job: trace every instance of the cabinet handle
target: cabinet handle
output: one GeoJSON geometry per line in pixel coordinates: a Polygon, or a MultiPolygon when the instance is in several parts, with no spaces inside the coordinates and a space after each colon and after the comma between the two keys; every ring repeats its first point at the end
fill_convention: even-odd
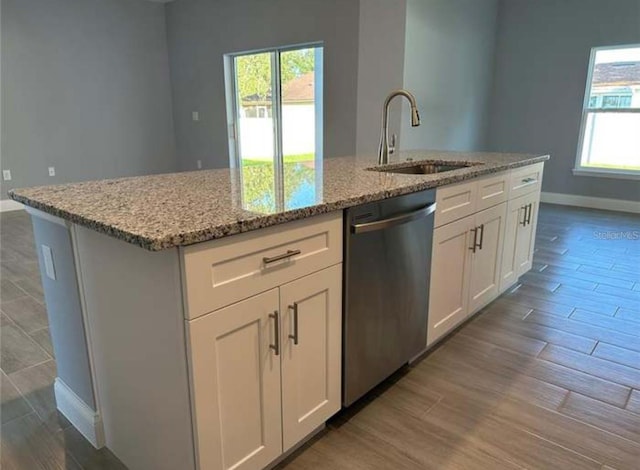
{"type": "Polygon", "coordinates": [[[480,240],[478,246],[479,250],[482,250],[483,248],[484,229],[484,224],[481,224],[479,228],[480,232],[480,240]]]}
{"type": "Polygon", "coordinates": [[[280,348],[279,325],[279,313],[276,309],[273,314],[269,314],[269,318],[274,318],[274,328],[275,344],[269,344],[269,348],[274,350],[276,356],[280,355],[280,348]]]}
{"type": "Polygon", "coordinates": [[[530,177],[522,179],[523,184],[524,183],[528,183],[535,182],[536,180],[536,178],[530,177]]]}
{"type": "Polygon", "coordinates": [[[298,345],[298,303],[294,301],[293,305],[288,306],[293,312],[293,330],[294,330],[293,334],[289,334],[289,338],[294,340],[294,345],[298,345]]]}
{"type": "Polygon", "coordinates": [[[290,258],[293,256],[301,254],[301,250],[287,250],[287,252],[276,256],[270,257],[263,257],[263,262],[265,265],[268,264],[278,261],[290,258]]]}
{"type": "Polygon", "coordinates": [[[473,239],[472,246],[468,248],[474,253],[476,253],[477,243],[476,244],[478,228],[477,227],[470,230],[473,232],[473,239]]]}
{"type": "Polygon", "coordinates": [[[523,226],[523,227],[527,225],[527,206],[526,205],[519,208],[524,210],[524,213],[523,220],[518,223],[523,226]]]}
{"type": "Polygon", "coordinates": [[[531,223],[532,207],[533,203],[529,203],[527,207],[526,216],[526,223],[529,224],[531,223]]]}

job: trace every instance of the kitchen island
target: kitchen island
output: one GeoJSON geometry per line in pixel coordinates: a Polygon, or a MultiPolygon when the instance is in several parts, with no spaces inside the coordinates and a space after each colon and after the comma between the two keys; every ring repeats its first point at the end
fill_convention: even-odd
{"type": "Polygon", "coordinates": [[[345,157],[325,160],[321,168],[312,168],[302,188],[288,189],[287,173],[256,196],[251,175],[240,169],[202,171],[101,181],[12,191],[11,197],[31,208],[58,371],[56,394],[59,408],[95,446],[107,445],[129,468],[262,468],[280,459],[320,428],[340,407],[342,301],[342,209],[436,187],[437,205],[431,290],[439,293],[429,300],[429,335],[425,349],[498,294],[528,268],[545,155],[415,151],[401,154],[402,163],[389,165],[386,169],[403,168],[419,161],[464,162],[470,166],[429,175],[374,171],[372,158],[345,157]],[[474,232],[473,242],[493,248],[470,252],[470,233],[474,232]]]}

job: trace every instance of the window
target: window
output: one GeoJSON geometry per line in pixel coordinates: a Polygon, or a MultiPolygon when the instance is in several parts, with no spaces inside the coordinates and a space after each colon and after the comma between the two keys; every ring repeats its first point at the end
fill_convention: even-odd
{"type": "Polygon", "coordinates": [[[260,212],[269,212],[304,205],[300,194],[314,196],[310,189],[290,187],[290,174],[295,174],[295,180],[301,183],[315,182],[315,169],[322,158],[322,135],[323,47],[319,45],[306,45],[246,53],[230,54],[225,57],[227,108],[229,131],[230,167],[240,168],[243,203],[245,209],[260,212]]]}
{"type": "Polygon", "coordinates": [[[582,118],[580,139],[574,174],[596,176],[640,178],[640,44],[627,46],[601,47],[592,49],[582,118]]]}

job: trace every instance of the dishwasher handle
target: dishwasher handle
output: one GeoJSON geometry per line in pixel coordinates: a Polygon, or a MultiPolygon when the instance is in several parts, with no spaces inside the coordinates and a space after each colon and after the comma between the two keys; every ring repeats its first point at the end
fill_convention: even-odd
{"type": "Polygon", "coordinates": [[[410,213],[405,213],[392,217],[372,222],[351,225],[351,229],[352,233],[357,234],[369,232],[386,229],[420,219],[428,216],[435,212],[436,208],[436,204],[435,202],[410,213]]]}

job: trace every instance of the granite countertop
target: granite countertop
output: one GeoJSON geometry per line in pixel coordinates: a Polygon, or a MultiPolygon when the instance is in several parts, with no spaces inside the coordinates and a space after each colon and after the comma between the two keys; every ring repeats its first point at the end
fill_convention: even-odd
{"type": "Polygon", "coordinates": [[[238,169],[207,170],[105,180],[13,190],[9,192],[11,198],[23,204],[153,251],[157,251],[207,241],[357,205],[462,181],[479,176],[547,160],[549,155],[493,153],[469,153],[434,151],[411,151],[400,153],[389,166],[406,166],[406,160],[462,161],[476,165],[442,173],[426,175],[408,175],[366,170],[377,165],[374,157],[345,157],[325,159],[321,164],[303,163],[285,165],[283,185],[275,182],[271,165],[260,165],[238,169]]]}

